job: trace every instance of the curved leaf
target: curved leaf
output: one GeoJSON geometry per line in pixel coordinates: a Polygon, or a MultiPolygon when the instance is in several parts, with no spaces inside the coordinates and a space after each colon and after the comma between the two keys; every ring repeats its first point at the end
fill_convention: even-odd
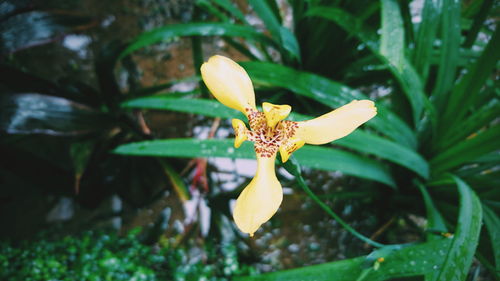
{"type": "Polygon", "coordinates": [[[446,280],[452,280],[461,281],[466,280],[467,274],[472,263],[472,259],[474,255],[478,242],[482,220],[482,210],[480,201],[467,184],[457,177],[453,176],[454,181],[457,185],[460,196],[460,207],[456,230],[451,244],[447,252],[445,261],[439,273],[433,275],[435,281],[446,280]]]}
{"type": "MultiPolygon", "coordinates": [[[[133,143],[122,145],[115,149],[114,152],[120,154],[165,157],[185,157],[189,158],[212,157],[218,157],[241,158],[254,159],[255,155],[251,142],[246,142],[238,149],[233,148],[234,139],[225,139],[221,140],[213,139],[202,140],[192,139],[169,139],[167,140],[158,140],[133,143]]],[[[392,186],[396,186],[389,172],[379,163],[373,160],[361,157],[350,153],[329,148],[308,146],[305,146],[293,154],[302,166],[328,171],[339,171],[346,174],[377,181],[392,186]]]]}
{"type": "Polygon", "coordinates": [[[387,253],[380,256],[384,258],[384,262],[380,263],[378,269],[375,270],[373,265],[366,264],[367,257],[361,257],[299,268],[270,273],[261,275],[236,278],[235,280],[246,281],[255,281],[259,280],[276,281],[300,281],[304,280],[327,281],[354,281],[352,280],[377,281],[388,280],[391,278],[425,275],[434,272],[439,269],[439,264],[442,264],[444,257],[442,249],[448,248],[451,243],[451,239],[441,239],[435,241],[417,245],[411,245],[397,250],[387,251],[383,248],[376,252],[387,253]],[[356,278],[364,274],[364,278],[356,279],[356,278]]]}
{"type": "MultiPolygon", "coordinates": [[[[355,150],[371,154],[401,165],[415,172],[424,178],[429,177],[429,168],[425,159],[411,149],[384,138],[359,130],[357,130],[347,136],[332,143],[355,150]],[[365,144],[370,143],[370,145],[365,144]]],[[[207,116],[225,118],[229,119],[236,118],[245,120],[245,118],[241,113],[225,106],[214,100],[194,99],[180,99],[157,95],[135,99],[122,103],[123,107],[141,108],[167,110],[199,114],[207,116]]],[[[292,112],[288,119],[298,121],[312,119],[312,117],[298,114],[292,112]]]]}
{"type": "Polygon", "coordinates": [[[177,37],[186,36],[224,36],[241,37],[257,41],[272,46],[277,47],[276,43],[263,34],[258,32],[253,27],[224,23],[190,23],[186,24],[181,24],[169,25],[154,29],[148,32],[143,33],[132,42],[120,55],[121,58],[141,48],[157,43],[171,40],[177,37]]]}
{"type": "Polygon", "coordinates": [[[0,54],[7,54],[15,52],[19,50],[42,44],[48,43],[59,38],[63,35],[71,32],[78,28],[88,26],[90,22],[89,18],[60,13],[58,14],[39,11],[33,11],[22,13],[9,17],[0,24],[0,54]]]}
{"type": "MultiPolygon", "coordinates": [[[[339,107],[355,99],[367,99],[367,97],[357,90],[352,89],[345,85],[314,74],[300,71],[280,65],[272,63],[260,62],[244,62],[240,63],[246,70],[254,83],[265,86],[272,86],[285,88],[297,94],[303,95],[333,108],[339,107]]],[[[376,128],[382,133],[387,135],[394,139],[411,148],[416,148],[416,137],[412,130],[396,115],[382,105],[377,104],[378,112],[377,116],[367,123],[376,128]]]]}
{"type": "Polygon", "coordinates": [[[249,3],[265,24],[267,28],[275,40],[280,43],[283,49],[287,51],[295,58],[300,60],[300,54],[299,45],[296,38],[290,30],[281,25],[273,12],[271,8],[266,1],[258,0],[250,0],[249,3]]]}
{"type": "Polygon", "coordinates": [[[26,94],[4,95],[0,95],[0,129],[8,133],[15,134],[36,134],[59,135],[76,135],[89,133],[98,130],[108,128],[113,125],[112,120],[107,116],[85,105],[74,102],[63,98],[43,95],[32,93],[24,93],[26,94]]]}
{"type": "Polygon", "coordinates": [[[371,154],[401,165],[413,171],[424,178],[429,178],[429,166],[426,160],[418,153],[408,148],[397,143],[370,133],[361,130],[357,130],[347,136],[332,142],[335,144],[371,154]]]}
{"type": "Polygon", "coordinates": [[[155,96],[143,97],[127,101],[121,104],[122,107],[167,110],[198,114],[213,117],[218,117],[230,119],[233,118],[245,119],[244,115],[238,111],[227,107],[214,100],[200,99],[181,99],[173,98],[170,96],[165,96],[157,95],[155,96]]]}
{"type": "Polygon", "coordinates": [[[497,139],[500,139],[500,125],[496,125],[470,138],[451,147],[445,151],[439,154],[430,161],[432,168],[432,173],[436,175],[443,172],[468,162],[493,151],[500,149],[500,144],[497,139]]]}

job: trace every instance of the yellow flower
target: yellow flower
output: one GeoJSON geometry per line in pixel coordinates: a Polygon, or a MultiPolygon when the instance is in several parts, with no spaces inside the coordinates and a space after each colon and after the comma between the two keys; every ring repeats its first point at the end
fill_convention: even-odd
{"type": "Polygon", "coordinates": [[[358,127],[375,116],[377,112],[373,102],[368,100],[355,100],[335,110],[314,119],[301,122],[296,122],[285,120],[292,108],[288,105],[276,105],[264,102],[262,106],[263,112],[258,111],[255,105],[255,98],[252,83],[246,71],[231,59],[217,55],[211,58],[200,67],[203,80],[210,91],[218,101],[229,107],[240,111],[247,117],[250,129],[248,129],[243,121],[238,119],[233,119],[232,123],[235,133],[235,147],[237,148],[246,140],[253,141],[257,159],[257,171],[255,176],[249,184],[238,197],[233,215],[236,224],[240,230],[253,236],[254,232],[274,215],[281,204],[283,196],[282,188],[276,177],[274,163],[278,150],[283,162],[287,161],[291,154],[305,144],[324,144],[346,136],[358,127]]]}

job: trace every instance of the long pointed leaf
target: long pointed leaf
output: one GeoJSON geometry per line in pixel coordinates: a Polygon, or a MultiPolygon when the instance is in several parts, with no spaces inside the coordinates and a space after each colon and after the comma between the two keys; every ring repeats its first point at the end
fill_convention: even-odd
{"type": "Polygon", "coordinates": [[[492,210],[490,208],[483,204],[482,207],[483,208],[484,222],[489,234],[492,245],[491,244],[493,252],[495,264],[498,270],[500,267],[500,219],[498,215],[492,210]]]}
{"type": "Polygon", "coordinates": [[[250,0],[249,3],[255,11],[263,21],[267,28],[270,32],[275,41],[280,42],[282,48],[290,53],[293,58],[300,60],[300,55],[299,46],[297,40],[291,31],[285,27],[281,25],[274,13],[272,9],[266,1],[260,0],[250,0]]]}
{"type": "Polygon", "coordinates": [[[436,107],[439,111],[444,107],[448,98],[450,92],[454,85],[456,74],[457,76],[457,68],[459,53],[461,36],[460,19],[460,9],[461,5],[460,1],[450,0],[443,0],[443,7],[441,17],[441,39],[439,65],[437,77],[432,95],[436,107]]]}
{"type": "Polygon", "coordinates": [[[500,57],[500,52],[498,51],[500,48],[500,28],[496,28],[496,29],[486,48],[481,55],[481,56],[468,70],[466,74],[464,74],[459,83],[454,89],[445,109],[440,126],[440,131],[444,134],[449,128],[453,128],[458,124],[463,121],[464,117],[468,111],[472,108],[479,97],[478,93],[485,84],[486,79],[488,79],[495,68],[500,57]]]}
{"type": "MultiPolygon", "coordinates": [[[[367,99],[367,97],[357,90],[352,89],[345,85],[317,75],[292,69],[278,64],[258,62],[245,62],[241,64],[248,72],[254,83],[265,86],[276,86],[285,88],[295,93],[308,97],[333,108],[339,107],[349,102],[354,99],[367,99]]],[[[411,148],[416,148],[416,139],[414,134],[408,126],[396,115],[381,105],[377,105],[378,109],[378,116],[369,122],[369,125],[374,127],[382,133],[389,136],[393,139],[411,148]]]]}
{"type": "Polygon", "coordinates": [[[430,162],[432,169],[432,173],[436,175],[447,170],[468,162],[488,153],[492,151],[500,149],[500,144],[498,141],[500,138],[500,125],[496,125],[473,137],[450,148],[444,152],[439,154],[434,158],[430,162]]]}
{"type": "Polygon", "coordinates": [[[404,91],[412,107],[413,119],[416,125],[424,108],[425,98],[423,90],[423,86],[419,76],[405,56],[404,27],[398,3],[396,0],[382,0],[382,31],[380,41],[380,54],[389,62],[391,70],[401,84],[404,91]]]}
{"type": "Polygon", "coordinates": [[[433,47],[437,31],[437,27],[439,24],[439,15],[441,14],[442,4],[442,0],[425,0],[422,15],[422,19],[418,27],[415,50],[413,54],[413,63],[417,72],[421,75],[423,82],[427,81],[428,73],[431,60],[433,47]]]}
{"type": "MultiPolygon", "coordinates": [[[[255,154],[251,143],[247,142],[237,149],[232,148],[234,140],[230,139],[219,140],[215,139],[200,140],[194,139],[171,139],[167,140],[160,140],[132,143],[120,146],[113,151],[120,154],[165,157],[185,157],[189,158],[212,157],[244,158],[251,159],[255,158],[255,154]]],[[[306,146],[294,153],[298,161],[304,166],[327,171],[339,171],[346,174],[377,181],[392,186],[396,186],[389,172],[378,162],[346,152],[328,148],[320,147],[306,146]]]]}
{"type": "MultiPolygon", "coordinates": [[[[347,136],[332,143],[377,156],[403,166],[415,172],[424,178],[429,177],[429,168],[427,162],[418,154],[414,151],[397,143],[370,133],[357,130],[347,136]],[[372,144],[367,146],[366,143],[372,144]]],[[[239,112],[222,105],[218,102],[213,100],[172,98],[169,96],[158,96],[143,97],[135,99],[122,103],[122,107],[152,109],[168,110],[205,115],[205,116],[218,117],[229,119],[236,118],[245,120],[245,117],[239,112]]],[[[313,117],[292,113],[287,119],[297,121],[312,119],[313,117]]]]}
{"type": "Polygon", "coordinates": [[[460,207],[457,225],[450,248],[447,251],[445,262],[438,274],[433,274],[433,281],[450,280],[462,281],[466,279],[478,242],[481,227],[482,215],[481,203],[475,194],[465,182],[458,178],[453,176],[454,181],[457,185],[460,196],[460,207]]]}
{"type": "Polygon", "coordinates": [[[253,27],[224,23],[190,23],[186,24],[181,24],[169,25],[152,30],[141,35],[134,40],[120,55],[121,58],[137,50],[150,45],[165,41],[171,40],[174,38],[182,36],[222,36],[241,37],[257,41],[267,45],[277,47],[276,43],[266,36],[258,32],[253,27]]]}
{"type": "Polygon", "coordinates": [[[448,248],[451,243],[450,239],[441,239],[439,240],[417,245],[412,245],[399,250],[389,251],[387,255],[383,255],[384,261],[376,270],[366,264],[366,257],[361,257],[299,268],[275,272],[261,275],[236,278],[235,280],[242,281],[301,281],[305,280],[326,281],[353,281],[365,272],[364,279],[357,279],[367,281],[380,281],[400,277],[426,275],[439,269],[444,260],[444,256],[440,254],[440,250],[448,248]]]}

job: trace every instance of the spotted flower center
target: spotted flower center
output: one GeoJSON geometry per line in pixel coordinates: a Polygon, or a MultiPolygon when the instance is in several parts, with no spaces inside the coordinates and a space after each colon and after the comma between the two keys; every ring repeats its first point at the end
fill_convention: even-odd
{"type": "Polygon", "coordinates": [[[269,158],[274,156],[280,148],[290,148],[289,154],[298,149],[293,149],[293,145],[289,141],[295,134],[296,130],[298,127],[298,123],[293,121],[283,120],[279,121],[272,127],[268,126],[268,121],[264,113],[250,108],[245,108],[249,122],[250,130],[247,129],[242,123],[238,123],[239,125],[235,126],[235,133],[237,138],[243,138],[253,142],[256,153],[261,157],[269,158]]]}

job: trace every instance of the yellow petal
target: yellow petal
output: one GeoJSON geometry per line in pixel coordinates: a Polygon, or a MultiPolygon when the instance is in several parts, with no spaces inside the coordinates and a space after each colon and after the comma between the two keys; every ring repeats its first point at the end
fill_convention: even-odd
{"type": "Polygon", "coordinates": [[[305,144],[304,140],[297,138],[293,137],[289,139],[279,147],[279,149],[282,161],[284,163],[287,161],[292,153],[300,148],[305,144]]]}
{"type": "Polygon", "coordinates": [[[247,139],[247,132],[248,130],[244,122],[238,119],[232,119],[232,126],[234,130],[235,134],[235,140],[234,144],[235,148],[239,148],[242,143],[247,139]]]}
{"type": "Polygon", "coordinates": [[[275,155],[269,158],[257,156],[257,173],[248,186],[242,191],[237,200],[233,215],[236,224],[242,232],[249,233],[251,237],[255,231],[264,223],[268,221],[277,211],[282,201],[283,195],[282,188],[276,177],[274,167],[275,155]]]}
{"type": "Polygon", "coordinates": [[[251,80],[245,70],[235,62],[228,58],[217,55],[212,57],[201,66],[201,70],[202,78],[208,88],[218,101],[231,108],[238,110],[246,115],[246,108],[256,109],[254,92],[251,80]]]}
{"type": "Polygon", "coordinates": [[[331,112],[314,119],[302,122],[298,122],[298,126],[295,137],[303,140],[309,144],[324,144],[343,137],[349,134],[358,127],[372,118],[377,114],[376,108],[373,102],[369,100],[355,100],[331,112]]]}
{"type": "Polygon", "coordinates": [[[273,128],[279,121],[283,120],[288,116],[291,111],[291,106],[287,105],[276,105],[266,102],[265,101],[262,105],[263,111],[265,115],[266,120],[268,127],[273,128]]]}

